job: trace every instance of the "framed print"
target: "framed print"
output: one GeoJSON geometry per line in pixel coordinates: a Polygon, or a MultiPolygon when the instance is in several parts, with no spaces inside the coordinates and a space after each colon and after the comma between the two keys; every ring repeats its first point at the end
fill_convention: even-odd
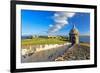
{"type": "Polygon", "coordinates": [[[97,66],[97,7],[92,5],[87,5],[67,4],[55,3],[37,2],[15,1],[11,1],[11,72],[37,71],[48,70],[68,69],[82,68],[86,68],[95,67],[97,66]]]}

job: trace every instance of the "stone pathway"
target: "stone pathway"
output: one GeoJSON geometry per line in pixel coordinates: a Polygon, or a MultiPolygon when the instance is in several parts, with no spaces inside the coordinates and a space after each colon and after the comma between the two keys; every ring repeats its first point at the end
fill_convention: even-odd
{"type": "Polygon", "coordinates": [[[56,59],[57,57],[62,55],[68,50],[69,46],[70,45],[65,45],[57,48],[53,48],[46,50],[45,50],[38,52],[35,53],[30,55],[27,57],[26,58],[22,57],[21,60],[22,63],[35,62],[44,62],[51,61],[55,61],[55,57],[56,59]]]}
{"type": "Polygon", "coordinates": [[[63,55],[56,58],[55,61],[65,61],[68,60],[66,61],[73,60],[89,60],[90,58],[90,47],[89,47],[86,45],[87,46],[83,45],[74,45],[73,47],[68,50],[67,49],[67,53],[66,51],[63,55]]]}

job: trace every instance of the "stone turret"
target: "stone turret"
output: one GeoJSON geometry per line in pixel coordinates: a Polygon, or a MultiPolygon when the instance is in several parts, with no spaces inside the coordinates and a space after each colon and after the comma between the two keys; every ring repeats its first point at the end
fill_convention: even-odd
{"type": "Polygon", "coordinates": [[[78,30],[75,26],[74,24],[73,26],[69,33],[69,37],[70,41],[72,44],[72,45],[80,43],[79,42],[79,34],[78,30]]]}

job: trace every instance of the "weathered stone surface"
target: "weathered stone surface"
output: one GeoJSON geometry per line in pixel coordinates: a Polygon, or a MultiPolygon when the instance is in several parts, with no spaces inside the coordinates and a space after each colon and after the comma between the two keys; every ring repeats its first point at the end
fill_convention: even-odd
{"type": "Polygon", "coordinates": [[[72,45],[77,44],[79,44],[79,31],[78,30],[75,26],[74,24],[73,27],[70,31],[69,34],[70,43],[71,41],[72,45]]]}
{"type": "Polygon", "coordinates": [[[63,61],[68,60],[66,61],[73,60],[89,60],[90,58],[90,47],[84,46],[86,45],[74,45],[73,48],[70,49],[63,54],[65,55],[60,56],[60,60],[58,56],[58,58],[56,58],[56,62],[58,60],[63,61]]]}

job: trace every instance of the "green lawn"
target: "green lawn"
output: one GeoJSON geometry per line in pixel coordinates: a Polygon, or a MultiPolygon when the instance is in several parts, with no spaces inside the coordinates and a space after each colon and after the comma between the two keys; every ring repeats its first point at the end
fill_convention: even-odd
{"type": "Polygon", "coordinates": [[[45,44],[62,44],[66,42],[68,42],[62,39],[61,41],[61,39],[51,38],[34,38],[32,39],[25,39],[21,41],[22,43],[22,45],[38,45],[42,44],[40,45],[45,44]]]}

